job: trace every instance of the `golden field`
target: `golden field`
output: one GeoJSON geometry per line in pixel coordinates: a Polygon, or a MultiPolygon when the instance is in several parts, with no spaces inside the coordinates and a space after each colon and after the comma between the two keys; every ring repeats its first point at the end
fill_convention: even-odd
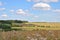
{"type": "Polygon", "coordinates": [[[30,23],[26,23],[21,26],[23,27],[11,27],[17,29],[30,30],[60,30],[60,22],[28,22],[30,23]]]}

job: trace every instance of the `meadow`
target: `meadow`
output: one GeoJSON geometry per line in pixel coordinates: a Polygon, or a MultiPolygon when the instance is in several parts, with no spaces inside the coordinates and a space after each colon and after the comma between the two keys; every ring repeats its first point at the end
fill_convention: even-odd
{"type": "Polygon", "coordinates": [[[60,40],[60,22],[24,22],[26,21],[23,22],[15,20],[16,21],[10,20],[8,22],[6,21],[0,21],[0,40],[60,40]]]}

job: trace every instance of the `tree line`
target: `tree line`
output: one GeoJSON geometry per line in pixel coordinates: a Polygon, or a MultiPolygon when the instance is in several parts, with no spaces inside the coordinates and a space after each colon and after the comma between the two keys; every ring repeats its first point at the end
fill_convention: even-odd
{"type": "Polygon", "coordinates": [[[6,30],[10,31],[12,26],[12,23],[20,23],[18,24],[23,23],[29,22],[27,21],[16,20],[0,20],[0,29],[5,30],[3,31],[8,31],[6,30]]]}

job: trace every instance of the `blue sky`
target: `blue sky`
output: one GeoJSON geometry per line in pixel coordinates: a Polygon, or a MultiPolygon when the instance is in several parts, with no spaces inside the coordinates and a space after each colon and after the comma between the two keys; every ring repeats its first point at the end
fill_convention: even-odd
{"type": "Polygon", "coordinates": [[[32,22],[60,22],[60,0],[0,0],[0,20],[26,20],[32,22]]]}

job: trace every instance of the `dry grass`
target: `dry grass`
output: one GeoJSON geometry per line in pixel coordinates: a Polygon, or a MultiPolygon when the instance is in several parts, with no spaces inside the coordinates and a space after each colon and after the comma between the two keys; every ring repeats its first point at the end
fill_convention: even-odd
{"type": "Polygon", "coordinates": [[[49,31],[45,30],[39,30],[41,31],[35,30],[37,31],[14,31],[4,32],[0,32],[0,40],[60,40],[60,30],[49,30],[51,31],[47,30],[49,31]]]}

